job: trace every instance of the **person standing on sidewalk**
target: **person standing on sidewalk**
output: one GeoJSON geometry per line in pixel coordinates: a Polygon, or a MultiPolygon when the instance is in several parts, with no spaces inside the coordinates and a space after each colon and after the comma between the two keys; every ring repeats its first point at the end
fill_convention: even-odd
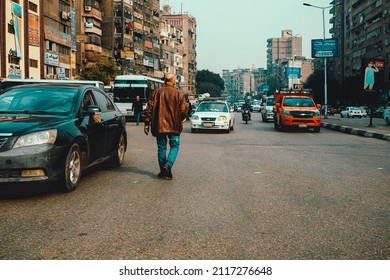
{"type": "Polygon", "coordinates": [[[176,82],[174,74],[168,74],[165,79],[165,86],[154,91],[151,95],[146,107],[144,115],[145,122],[144,131],[147,136],[149,133],[149,126],[151,126],[151,133],[155,138],[156,136],[158,152],[158,161],[160,169],[159,178],[173,179],[172,168],[178,156],[180,144],[180,135],[183,129],[183,121],[187,115],[187,107],[184,94],[175,88],[176,82]],[[170,147],[168,154],[167,153],[168,142],[170,147]]]}
{"type": "Polygon", "coordinates": [[[132,111],[133,109],[135,120],[138,127],[140,121],[142,110],[143,112],[143,104],[141,100],[140,102],[140,97],[138,96],[136,96],[136,100],[134,102],[132,106],[132,111]]]}

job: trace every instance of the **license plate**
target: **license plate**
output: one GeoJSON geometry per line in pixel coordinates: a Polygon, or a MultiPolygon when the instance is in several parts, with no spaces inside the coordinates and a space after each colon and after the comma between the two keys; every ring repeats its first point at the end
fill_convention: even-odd
{"type": "Polygon", "coordinates": [[[299,124],[299,127],[302,128],[307,128],[307,124],[299,124]]]}
{"type": "Polygon", "coordinates": [[[215,123],[209,122],[204,122],[203,125],[205,127],[212,127],[214,124],[215,123]]]}

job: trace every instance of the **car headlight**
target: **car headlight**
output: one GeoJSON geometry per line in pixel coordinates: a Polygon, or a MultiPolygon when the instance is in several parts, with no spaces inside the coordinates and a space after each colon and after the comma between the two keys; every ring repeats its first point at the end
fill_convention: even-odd
{"type": "Polygon", "coordinates": [[[320,111],[317,110],[314,114],[315,117],[317,117],[321,115],[320,111]]]}
{"type": "Polygon", "coordinates": [[[48,144],[54,144],[56,140],[57,136],[57,130],[55,129],[53,130],[42,131],[25,135],[19,137],[15,144],[14,144],[13,148],[16,148],[30,146],[44,144],[50,143],[48,144]]]}
{"type": "Polygon", "coordinates": [[[283,114],[286,116],[291,116],[291,113],[289,111],[285,110],[284,109],[283,114]]]}
{"type": "Polygon", "coordinates": [[[220,116],[218,119],[218,121],[227,121],[228,118],[225,116],[220,116]]]}
{"type": "Polygon", "coordinates": [[[198,115],[194,115],[190,118],[193,120],[199,120],[199,116],[198,115]]]}

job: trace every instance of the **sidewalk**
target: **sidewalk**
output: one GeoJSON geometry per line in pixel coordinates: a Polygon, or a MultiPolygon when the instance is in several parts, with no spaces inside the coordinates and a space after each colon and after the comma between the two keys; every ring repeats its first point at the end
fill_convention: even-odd
{"type": "Polygon", "coordinates": [[[360,136],[373,138],[390,141],[390,126],[386,126],[384,120],[379,118],[373,118],[372,121],[373,127],[369,127],[370,121],[370,117],[362,118],[341,118],[339,114],[332,116],[328,116],[327,119],[323,118],[322,121],[322,127],[325,128],[337,131],[360,136]]]}

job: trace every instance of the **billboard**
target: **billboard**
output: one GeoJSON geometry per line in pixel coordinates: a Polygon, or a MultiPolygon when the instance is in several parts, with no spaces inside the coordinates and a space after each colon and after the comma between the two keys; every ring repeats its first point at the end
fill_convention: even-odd
{"type": "Polygon", "coordinates": [[[291,67],[290,67],[286,69],[286,77],[289,79],[299,79],[301,76],[301,68],[291,67]]]}
{"type": "Polygon", "coordinates": [[[338,40],[337,38],[334,38],[330,39],[315,39],[311,41],[312,45],[312,58],[323,58],[334,57],[338,56],[338,40]]]}
{"type": "Polygon", "coordinates": [[[384,81],[385,60],[381,59],[371,58],[362,58],[361,65],[361,72],[363,83],[363,89],[367,91],[377,91],[381,89],[383,85],[384,81]]]}

